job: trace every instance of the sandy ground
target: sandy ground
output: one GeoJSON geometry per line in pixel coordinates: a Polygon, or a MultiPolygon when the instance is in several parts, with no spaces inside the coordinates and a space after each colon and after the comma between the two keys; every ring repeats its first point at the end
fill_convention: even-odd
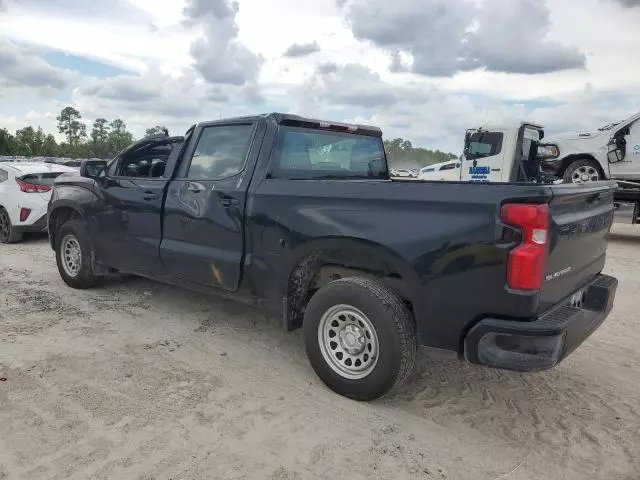
{"type": "Polygon", "coordinates": [[[308,479],[402,479],[406,478],[494,480],[553,479],[640,479],[640,321],[637,304],[640,291],[640,232],[617,228],[622,234],[611,240],[606,271],[619,277],[620,286],[614,311],[607,321],[582,347],[553,371],[525,375],[470,366],[439,352],[420,351],[418,366],[409,383],[393,395],[369,405],[350,401],[327,391],[308,366],[299,332],[283,334],[278,318],[244,306],[134,278],[112,281],[89,292],[68,289],[58,276],[52,253],[43,237],[30,238],[23,244],[0,247],[0,479],[308,479]]]}

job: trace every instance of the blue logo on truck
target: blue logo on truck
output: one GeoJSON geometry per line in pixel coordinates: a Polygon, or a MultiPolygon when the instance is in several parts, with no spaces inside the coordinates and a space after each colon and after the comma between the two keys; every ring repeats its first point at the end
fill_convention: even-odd
{"type": "Polygon", "coordinates": [[[472,181],[487,181],[487,175],[489,175],[491,171],[491,168],[487,166],[473,166],[469,168],[469,173],[472,181]]]}
{"type": "Polygon", "coordinates": [[[475,166],[476,167],[471,166],[473,167],[469,167],[469,174],[472,175],[486,175],[490,174],[491,169],[487,166],[479,166],[481,167],[475,166]]]}

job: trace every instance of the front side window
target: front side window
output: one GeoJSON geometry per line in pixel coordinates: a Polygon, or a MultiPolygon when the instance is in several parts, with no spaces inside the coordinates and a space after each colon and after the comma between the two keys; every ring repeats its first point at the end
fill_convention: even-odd
{"type": "Polygon", "coordinates": [[[8,172],[3,169],[0,169],[0,184],[8,179],[8,172]]]}
{"type": "Polygon", "coordinates": [[[253,126],[248,124],[245,125],[229,125],[205,127],[200,136],[190,165],[187,174],[187,179],[198,180],[219,180],[231,177],[240,173],[243,169],[252,138],[253,126]]]}
{"type": "Polygon", "coordinates": [[[469,142],[466,154],[466,159],[471,160],[497,155],[501,152],[503,141],[503,133],[495,132],[481,132],[473,132],[469,138],[469,142]]]}
{"type": "Polygon", "coordinates": [[[323,131],[294,127],[280,127],[273,160],[272,176],[283,178],[317,179],[322,178],[387,178],[387,169],[382,140],[376,137],[329,131],[323,131]]]}

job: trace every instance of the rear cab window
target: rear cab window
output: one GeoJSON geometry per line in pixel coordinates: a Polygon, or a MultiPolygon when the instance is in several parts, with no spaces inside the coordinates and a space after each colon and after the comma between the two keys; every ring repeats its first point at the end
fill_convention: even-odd
{"type": "Polygon", "coordinates": [[[304,179],[388,179],[388,173],[382,140],[379,137],[290,126],[280,126],[278,133],[274,152],[272,156],[270,177],[275,178],[304,179]]]}

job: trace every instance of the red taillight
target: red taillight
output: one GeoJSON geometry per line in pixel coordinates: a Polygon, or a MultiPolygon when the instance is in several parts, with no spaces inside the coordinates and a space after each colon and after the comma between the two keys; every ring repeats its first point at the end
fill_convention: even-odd
{"type": "Polygon", "coordinates": [[[21,191],[25,193],[45,193],[51,190],[51,187],[45,185],[33,184],[25,181],[19,178],[16,178],[16,182],[17,182],[21,191]]]}
{"type": "Polygon", "coordinates": [[[501,210],[501,219],[504,223],[517,228],[522,232],[522,243],[510,252],[508,261],[507,274],[507,284],[509,288],[520,290],[539,290],[542,285],[547,254],[547,241],[549,222],[549,210],[547,205],[517,204],[504,204],[501,210]]]}
{"type": "Polygon", "coordinates": [[[31,210],[27,208],[21,208],[20,213],[20,221],[22,222],[26,221],[29,216],[31,212],[31,210]]]}

